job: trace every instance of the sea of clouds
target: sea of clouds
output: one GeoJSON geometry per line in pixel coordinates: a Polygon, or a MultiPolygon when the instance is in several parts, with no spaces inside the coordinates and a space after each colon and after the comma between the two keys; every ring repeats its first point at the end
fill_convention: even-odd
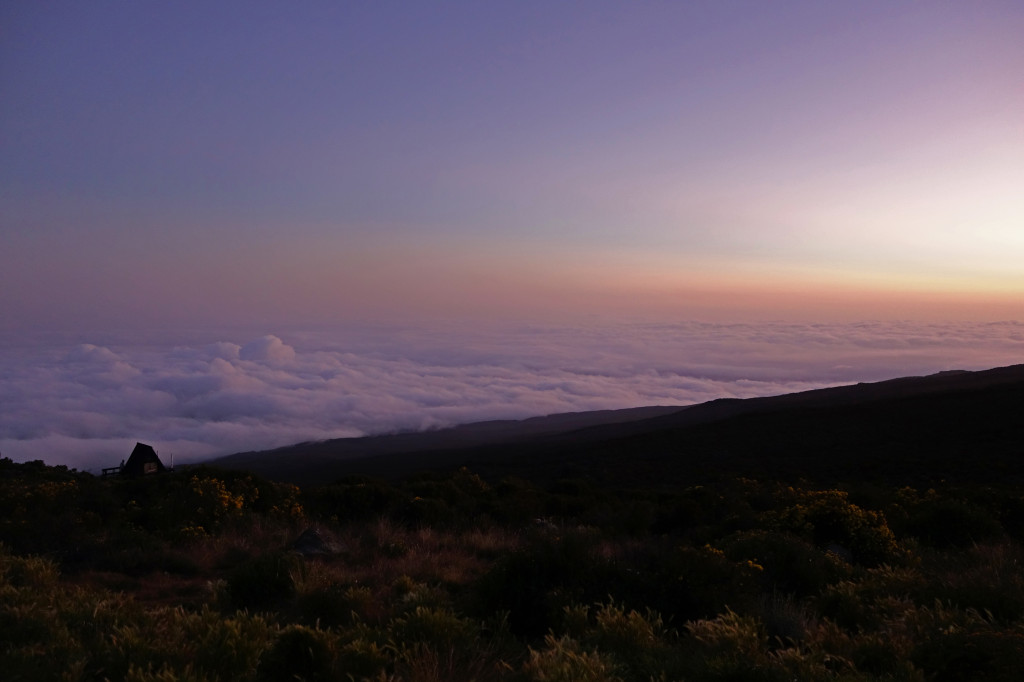
{"type": "Polygon", "coordinates": [[[686,405],[722,397],[752,397],[955,369],[981,369],[1024,362],[1024,324],[1014,322],[938,324],[887,323],[831,324],[723,324],[690,322],[670,324],[635,324],[385,327],[269,334],[229,332],[124,333],[90,337],[0,338],[0,454],[18,461],[38,460],[92,470],[120,463],[137,440],[154,445],[166,460],[173,454],[177,463],[305,441],[432,428],[488,419],[515,419],[562,412],[654,405],[686,405]]]}

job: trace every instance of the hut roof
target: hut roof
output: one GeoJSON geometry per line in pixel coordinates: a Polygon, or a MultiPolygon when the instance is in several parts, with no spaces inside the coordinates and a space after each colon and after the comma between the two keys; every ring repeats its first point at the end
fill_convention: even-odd
{"type": "Polygon", "coordinates": [[[127,461],[123,466],[121,471],[123,475],[132,476],[140,476],[155,473],[163,472],[167,470],[157,455],[153,447],[147,444],[137,443],[127,461]]]}

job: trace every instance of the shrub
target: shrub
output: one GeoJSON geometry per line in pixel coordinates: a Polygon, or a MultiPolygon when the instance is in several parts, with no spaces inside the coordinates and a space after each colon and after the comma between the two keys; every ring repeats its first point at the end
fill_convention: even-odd
{"type": "Polygon", "coordinates": [[[992,545],[977,545],[962,553],[946,558],[934,568],[928,584],[921,589],[925,603],[935,599],[941,599],[959,606],[993,614],[997,618],[1006,622],[1018,621],[1024,611],[1024,551],[1015,544],[1003,543],[992,545]]]}
{"type": "Polygon", "coordinates": [[[600,640],[604,647],[614,650],[635,651],[652,648],[658,641],[664,631],[664,623],[658,614],[649,610],[645,615],[633,610],[626,610],[613,604],[601,605],[595,615],[596,627],[600,640]]]}
{"type": "Polygon", "coordinates": [[[753,661],[759,656],[767,641],[767,636],[761,624],[753,616],[742,616],[729,609],[712,619],[700,620],[688,623],[686,627],[688,633],[710,653],[737,656],[753,661]]]}
{"type": "Polygon", "coordinates": [[[923,544],[937,548],[960,547],[968,547],[973,544],[993,539],[1001,535],[1003,531],[999,522],[992,514],[981,508],[958,499],[940,498],[934,494],[916,499],[906,511],[907,517],[904,523],[906,533],[919,539],[923,544]]]}
{"type": "Polygon", "coordinates": [[[499,523],[521,526],[544,514],[544,495],[531,484],[521,479],[510,477],[504,479],[494,486],[484,500],[486,514],[499,523]]]}
{"type": "Polygon", "coordinates": [[[220,678],[206,676],[200,672],[195,671],[189,666],[179,670],[164,667],[155,672],[150,666],[145,668],[132,665],[128,670],[124,678],[124,682],[215,682],[220,678]]]}
{"type": "Polygon", "coordinates": [[[95,562],[97,567],[136,577],[156,572],[161,572],[179,575],[192,576],[199,573],[199,567],[192,558],[182,553],[169,550],[154,544],[148,543],[142,546],[130,546],[110,551],[95,562]]]}
{"type": "Polygon", "coordinates": [[[828,658],[822,651],[811,651],[795,647],[771,649],[769,636],[762,623],[756,617],[741,615],[729,610],[715,618],[688,623],[687,630],[696,642],[696,656],[691,663],[691,678],[705,680],[768,682],[787,682],[794,679],[805,680],[826,679],[833,676],[826,665],[828,658]]]}
{"type": "Polygon", "coordinates": [[[282,631],[273,645],[261,658],[258,671],[259,679],[274,682],[281,680],[293,680],[307,682],[326,682],[339,678],[336,663],[337,656],[334,639],[325,631],[292,624],[282,631]]]}
{"type": "Polygon", "coordinates": [[[900,651],[894,644],[891,637],[878,633],[863,633],[854,639],[851,654],[851,661],[857,670],[876,676],[890,675],[898,672],[907,665],[904,652],[900,651]]]}
{"type": "Polygon", "coordinates": [[[777,640],[793,642],[803,642],[815,625],[815,616],[807,604],[797,600],[792,595],[776,592],[762,596],[757,605],[757,613],[769,637],[777,640]]]}
{"type": "Polygon", "coordinates": [[[40,557],[24,557],[8,555],[4,547],[0,543],[0,585],[7,584],[16,588],[30,588],[40,590],[50,589],[56,586],[59,575],[59,571],[55,563],[48,559],[40,557]]]}
{"type": "Polygon", "coordinates": [[[552,635],[547,635],[544,641],[545,647],[541,650],[530,649],[528,659],[521,668],[526,679],[547,682],[618,682],[622,679],[616,675],[614,667],[604,656],[596,651],[583,651],[577,641],[567,637],[557,639],[552,635]]]}
{"type": "Polygon", "coordinates": [[[416,495],[408,501],[401,509],[399,514],[402,521],[412,528],[424,526],[449,526],[455,523],[460,517],[452,507],[443,499],[416,495]]]}
{"type": "Polygon", "coordinates": [[[681,660],[676,633],[665,628],[664,621],[658,613],[648,610],[643,614],[635,610],[627,610],[614,604],[607,604],[599,607],[594,616],[594,627],[582,638],[596,646],[598,651],[605,653],[618,664],[619,671],[627,678],[648,680],[668,675],[673,678],[681,676],[681,660]]]}
{"type": "Polygon", "coordinates": [[[226,580],[226,592],[229,606],[238,609],[261,609],[271,607],[292,596],[295,590],[295,583],[291,572],[298,569],[300,560],[293,555],[277,552],[256,557],[246,561],[231,570],[226,580]]]}
{"type": "Polygon", "coordinates": [[[393,620],[388,628],[398,643],[407,644],[415,642],[426,643],[441,649],[449,649],[455,647],[468,647],[473,645],[479,633],[479,625],[469,619],[459,617],[449,609],[420,606],[408,613],[393,620]]]}
{"type": "Polygon", "coordinates": [[[179,609],[174,612],[180,625],[177,631],[184,647],[190,647],[194,650],[193,659],[195,668],[217,679],[249,679],[256,673],[261,655],[270,642],[272,634],[271,627],[262,617],[245,614],[227,617],[204,606],[199,612],[191,613],[179,609]]]}
{"type": "Polygon", "coordinates": [[[722,551],[708,545],[701,548],[679,547],[670,551],[642,569],[639,582],[646,586],[648,592],[642,601],[644,605],[659,609],[662,613],[679,621],[706,618],[721,612],[729,606],[740,608],[751,605],[755,599],[762,569],[758,564],[745,560],[732,562],[722,551]]]}
{"type": "Polygon", "coordinates": [[[337,667],[344,679],[360,680],[370,678],[385,678],[388,670],[392,665],[391,657],[385,648],[376,642],[362,638],[357,638],[341,647],[338,653],[337,667]]]}
{"type": "Polygon", "coordinates": [[[530,544],[504,558],[477,582],[475,588],[477,605],[485,615],[501,611],[509,613],[510,628],[514,634],[530,637],[541,637],[553,627],[565,607],[572,603],[585,602],[596,584],[607,590],[607,581],[600,578],[604,568],[604,560],[594,555],[595,538],[584,532],[570,532],[558,536],[541,533],[535,536],[530,544]]]}
{"type": "Polygon", "coordinates": [[[765,591],[775,591],[800,595],[814,595],[825,587],[850,574],[850,567],[835,554],[822,552],[806,541],[789,533],[765,531],[752,531],[737,534],[722,542],[723,551],[732,561],[750,561],[762,567],[759,581],[765,591]]]}
{"type": "Polygon", "coordinates": [[[851,630],[879,628],[886,619],[897,617],[900,613],[913,606],[915,598],[919,598],[926,584],[924,576],[915,568],[883,566],[867,570],[858,580],[844,580],[826,587],[814,601],[820,614],[851,630]]]}
{"type": "Polygon", "coordinates": [[[401,576],[392,586],[393,591],[399,598],[399,603],[394,607],[402,613],[407,613],[421,607],[436,609],[447,609],[451,607],[452,595],[442,587],[425,583],[419,583],[414,581],[410,584],[405,581],[406,576],[401,576]]]}
{"type": "Polygon", "coordinates": [[[449,609],[420,606],[391,622],[389,629],[391,638],[389,647],[396,652],[396,673],[399,679],[443,682],[449,680],[495,679],[502,669],[501,657],[507,635],[501,623],[485,637],[482,624],[459,616],[449,609]]]}
{"type": "Polygon", "coordinates": [[[345,626],[364,619],[377,611],[372,589],[364,586],[332,584],[304,593],[298,600],[297,607],[307,621],[311,623],[318,622],[326,627],[345,626]]]}
{"type": "Polygon", "coordinates": [[[366,521],[389,514],[391,509],[403,499],[401,493],[388,484],[363,477],[349,477],[334,484],[319,488],[311,493],[312,503],[319,512],[327,517],[333,517],[342,522],[366,521]]]}
{"type": "Polygon", "coordinates": [[[1024,634],[1018,631],[1002,630],[989,626],[978,625],[965,629],[951,629],[940,632],[917,646],[912,655],[912,661],[936,682],[970,682],[975,680],[989,682],[1014,682],[1020,679],[1020,665],[1024,658],[1024,634]]]}
{"type": "Polygon", "coordinates": [[[848,500],[848,493],[839,490],[805,491],[790,488],[789,492],[795,499],[795,503],[778,512],[769,513],[769,518],[778,530],[791,532],[812,542],[818,547],[827,548],[834,546],[839,551],[850,551],[855,561],[869,565],[876,565],[897,560],[901,556],[894,536],[881,512],[862,509],[848,500]]]}

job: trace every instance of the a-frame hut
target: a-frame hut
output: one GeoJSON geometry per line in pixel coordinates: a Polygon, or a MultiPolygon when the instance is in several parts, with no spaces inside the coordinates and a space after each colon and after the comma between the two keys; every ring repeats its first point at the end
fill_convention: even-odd
{"type": "Polygon", "coordinates": [[[125,476],[141,476],[158,473],[162,473],[167,471],[167,469],[160,460],[152,446],[141,443],[137,443],[128,460],[121,466],[121,474],[125,476]]]}

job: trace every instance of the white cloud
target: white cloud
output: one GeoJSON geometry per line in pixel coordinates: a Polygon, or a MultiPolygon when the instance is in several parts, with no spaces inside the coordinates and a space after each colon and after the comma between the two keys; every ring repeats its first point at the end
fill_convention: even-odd
{"type": "MultiPolygon", "coordinates": [[[[283,343],[281,339],[272,335],[268,335],[249,342],[239,349],[238,356],[243,360],[281,364],[289,363],[295,360],[295,352],[293,348],[283,343]]],[[[214,344],[217,350],[224,350],[225,344],[214,344]]]]}
{"type": "Polygon", "coordinates": [[[689,404],[721,397],[752,397],[957,368],[978,369],[1019,362],[1024,355],[1024,326],[1016,323],[931,325],[876,323],[832,325],[678,323],[655,325],[610,325],[576,328],[525,326],[513,328],[385,328],[294,334],[225,341],[199,337],[173,346],[108,339],[101,344],[19,346],[0,349],[0,453],[17,460],[38,459],[91,469],[117,464],[137,441],[148,442],[180,462],[304,441],[443,426],[486,419],[520,418],[549,413],[662,404],[689,404]]]}

